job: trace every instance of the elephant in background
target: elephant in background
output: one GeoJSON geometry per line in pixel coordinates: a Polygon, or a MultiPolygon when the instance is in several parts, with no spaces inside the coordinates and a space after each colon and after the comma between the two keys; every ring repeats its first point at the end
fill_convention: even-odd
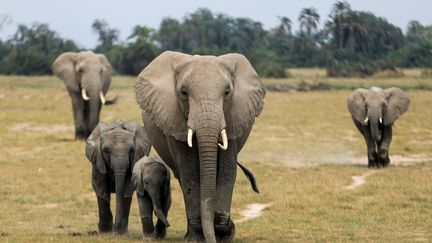
{"type": "Polygon", "coordinates": [[[92,164],[92,186],[96,194],[97,198],[99,214],[99,221],[98,228],[101,233],[112,231],[113,222],[113,218],[110,207],[110,201],[111,193],[116,193],[116,211],[114,229],[114,234],[123,234],[127,233],[129,212],[134,188],[131,180],[133,167],[136,161],[143,157],[148,155],[151,147],[149,139],[142,126],[133,120],[126,122],[118,120],[111,124],[100,122],[93,131],[87,140],[86,147],[86,155],[92,164]]]}
{"type": "Polygon", "coordinates": [[[102,104],[111,103],[115,101],[107,101],[105,96],[110,86],[111,80],[112,69],[110,64],[106,57],[102,54],[97,54],[90,51],[82,51],[78,53],[72,52],[67,52],[60,55],[51,66],[54,74],[65,83],[67,90],[72,101],[73,112],[75,128],[75,139],[86,139],[99,122],[99,116],[102,104]]]}
{"type": "Polygon", "coordinates": [[[132,181],[136,190],[142,227],[144,236],[147,237],[154,235],[157,239],[163,239],[166,235],[166,228],[169,227],[169,223],[167,219],[169,209],[171,205],[170,171],[168,167],[161,159],[145,156],[138,161],[134,166],[132,176],[132,181]],[[158,218],[155,227],[153,224],[153,211],[158,218]]]}
{"type": "Polygon", "coordinates": [[[172,170],[175,177],[179,179],[185,203],[187,223],[186,241],[204,241],[208,242],[231,241],[235,233],[235,226],[231,218],[231,204],[236,174],[237,155],[246,142],[256,117],[260,114],[263,108],[263,100],[266,92],[263,85],[254,69],[247,59],[242,54],[228,54],[220,56],[194,56],[177,52],[168,51],[159,55],[141,72],[135,84],[136,100],[142,109],[145,128],[154,147],[163,160],[172,170]]]}
{"type": "Polygon", "coordinates": [[[392,126],[396,119],[402,115],[408,108],[410,103],[409,99],[401,89],[394,87],[383,90],[377,87],[373,87],[368,90],[360,88],[354,91],[348,99],[348,109],[350,112],[355,125],[364,137],[367,145],[368,163],[368,167],[384,167],[390,164],[389,153],[389,148],[392,137],[392,126]]]}

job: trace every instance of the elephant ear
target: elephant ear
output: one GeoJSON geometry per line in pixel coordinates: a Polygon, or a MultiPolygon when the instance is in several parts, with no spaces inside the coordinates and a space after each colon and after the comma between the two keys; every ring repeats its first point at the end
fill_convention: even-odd
{"type": "Polygon", "coordinates": [[[139,123],[134,120],[130,120],[125,124],[131,131],[135,132],[135,140],[134,138],[135,143],[133,163],[132,168],[135,163],[143,157],[149,155],[151,147],[151,143],[149,138],[146,132],[143,127],[139,123]]]}
{"type": "Polygon", "coordinates": [[[227,65],[232,74],[233,88],[232,101],[229,109],[226,114],[227,134],[229,139],[235,139],[241,136],[243,133],[251,128],[255,119],[262,111],[264,102],[263,102],[266,92],[262,83],[259,77],[250,63],[244,55],[232,53],[220,56],[219,56],[227,65]]]}
{"type": "Polygon", "coordinates": [[[358,89],[357,89],[352,93],[348,99],[348,109],[354,119],[359,122],[366,127],[367,123],[368,122],[365,122],[366,115],[365,102],[365,97],[368,91],[368,90],[360,88],[358,89]]]}
{"type": "Polygon", "coordinates": [[[161,54],[157,57],[140,73],[135,85],[136,98],[137,102],[143,111],[145,115],[149,117],[163,133],[164,135],[173,137],[177,140],[186,141],[187,122],[181,110],[175,89],[176,83],[176,76],[174,66],[192,56],[183,53],[168,51],[161,54]]]}
{"type": "Polygon", "coordinates": [[[98,57],[103,67],[101,75],[102,81],[102,89],[104,94],[106,94],[107,93],[111,83],[112,69],[112,68],[108,60],[105,55],[101,54],[96,54],[98,57]]]}
{"type": "Polygon", "coordinates": [[[132,182],[135,187],[136,191],[138,195],[143,196],[145,193],[144,188],[142,182],[142,172],[144,164],[145,163],[141,160],[138,161],[136,162],[133,168],[132,178],[132,182]]]}
{"type": "Polygon", "coordinates": [[[62,54],[54,61],[54,62],[51,66],[53,72],[55,76],[64,81],[68,89],[69,90],[77,92],[80,92],[79,84],[77,78],[77,76],[75,68],[75,61],[78,55],[77,53],[71,52],[67,52],[62,54]]]}
{"type": "Polygon", "coordinates": [[[384,125],[390,125],[401,115],[408,109],[410,102],[409,98],[406,95],[401,89],[394,87],[383,90],[385,94],[386,95],[388,104],[387,105],[387,110],[383,118],[384,118],[384,125]]]}
{"type": "Polygon", "coordinates": [[[86,144],[86,156],[92,163],[94,167],[95,165],[97,169],[101,174],[106,174],[106,168],[105,163],[102,156],[100,144],[101,136],[101,130],[108,125],[102,122],[99,122],[99,123],[95,128],[87,139],[86,144]]]}

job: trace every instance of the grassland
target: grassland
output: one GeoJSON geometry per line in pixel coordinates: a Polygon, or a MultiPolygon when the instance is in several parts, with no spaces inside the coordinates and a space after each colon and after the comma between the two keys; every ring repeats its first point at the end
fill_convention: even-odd
{"type": "MultiPolygon", "coordinates": [[[[332,242],[363,241],[371,242],[430,241],[432,236],[432,132],[430,121],[432,114],[432,91],[424,91],[419,88],[432,86],[432,80],[420,76],[417,70],[406,70],[403,78],[339,79],[327,79],[322,70],[297,70],[290,70],[292,78],[280,80],[265,79],[264,83],[285,83],[294,85],[303,80],[309,82],[324,81],[339,89],[332,91],[301,93],[280,93],[268,92],[263,113],[256,123],[246,146],[240,155],[240,160],[255,173],[261,191],[258,195],[253,193],[243,175],[239,172],[232,207],[234,220],[241,218],[240,211],[251,203],[262,203],[270,205],[260,217],[236,224],[236,242],[255,242],[328,241],[332,242]],[[403,86],[411,100],[411,108],[394,124],[394,136],[390,152],[392,163],[389,168],[374,170],[364,185],[352,190],[345,190],[346,186],[352,183],[352,176],[368,173],[364,142],[356,130],[346,109],[346,99],[353,87],[366,87],[371,85],[388,86],[403,86]]],[[[90,164],[84,156],[84,143],[73,139],[73,125],[69,98],[61,81],[51,77],[0,76],[0,241],[13,242],[136,242],[141,240],[140,224],[135,198],[130,218],[129,237],[87,235],[97,229],[97,205],[90,183],[90,164]]],[[[133,119],[140,121],[140,111],[135,102],[132,87],[135,77],[113,77],[112,93],[119,94],[118,104],[104,107],[101,114],[101,120],[110,122],[120,118],[124,120],[133,119]]],[[[185,231],[184,207],[178,183],[173,180],[173,204],[169,217],[172,226],[169,230],[167,242],[181,242],[185,231]]]]}

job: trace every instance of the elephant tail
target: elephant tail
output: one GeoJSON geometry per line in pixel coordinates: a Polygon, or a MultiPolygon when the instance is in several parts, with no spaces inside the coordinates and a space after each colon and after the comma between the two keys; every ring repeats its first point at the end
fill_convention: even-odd
{"type": "Polygon", "coordinates": [[[252,172],[250,171],[241,164],[238,161],[237,164],[241,169],[249,181],[250,181],[252,189],[257,193],[259,193],[259,190],[257,186],[255,178],[252,172]]]}
{"type": "Polygon", "coordinates": [[[118,95],[115,95],[115,97],[109,100],[106,100],[105,105],[112,105],[116,103],[117,101],[118,95]]]}

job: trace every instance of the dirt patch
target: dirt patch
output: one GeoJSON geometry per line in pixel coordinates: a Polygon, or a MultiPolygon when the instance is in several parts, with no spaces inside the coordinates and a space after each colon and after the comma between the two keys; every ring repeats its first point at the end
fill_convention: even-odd
{"type": "Polygon", "coordinates": [[[240,213],[242,216],[242,218],[238,220],[237,219],[237,223],[241,223],[261,216],[263,210],[269,207],[269,204],[263,204],[256,203],[252,204],[248,204],[245,209],[243,209],[240,213]]]}
{"type": "Polygon", "coordinates": [[[41,132],[52,133],[61,132],[72,131],[74,127],[61,124],[55,124],[43,126],[44,125],[38,125],[30,123],[17,123],[8,128],[10,131],[23,132],[41,132]]]}
{"type": "Polygon", "coordinates": [[[357,188],[366,183],[366,178],[371,175],[377,172],[373,171],[370,171],[362,175],[356,176],[352,176],[353,181],[352,184],[349,185],[344,188],[344,189],[348,190],[352,190],[357,188]]]}

